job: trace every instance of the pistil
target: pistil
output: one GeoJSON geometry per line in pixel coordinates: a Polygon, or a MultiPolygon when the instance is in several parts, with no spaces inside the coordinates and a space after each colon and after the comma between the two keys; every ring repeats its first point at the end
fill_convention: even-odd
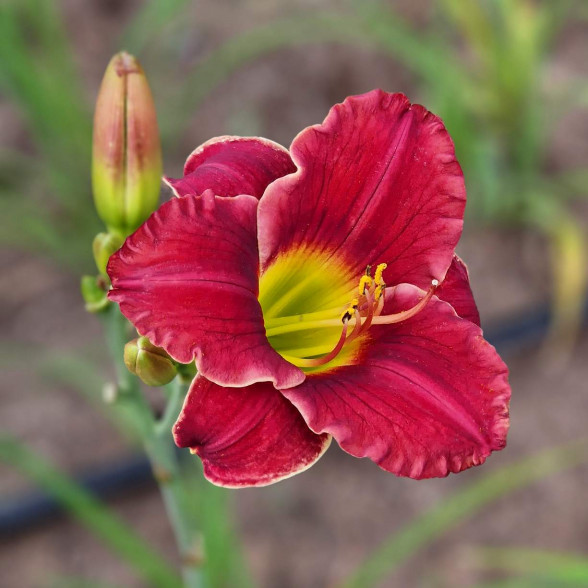
{"type": "Polygon", "coordinates": [[[424,297],[412,308],[401,312],[390,315],[378,316],[372,319],[372,324],[395,324],[406,320],[414,316],[425,307],[433,295],[439,284],[438,280],[432,280],[431,286],[424,297]]]}

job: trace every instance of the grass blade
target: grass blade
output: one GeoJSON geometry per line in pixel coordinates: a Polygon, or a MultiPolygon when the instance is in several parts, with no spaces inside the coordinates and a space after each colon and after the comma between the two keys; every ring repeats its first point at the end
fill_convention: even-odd
{"type": "Polygon", "coordinates": [[[465,520],[471,517],[491,503],[504,496],[556,473],[561,472],[588,461],[588,438],[575,443],[547,450],[533,456],[527,457],[501,469],[486,475],[463,490],[456,493],[410,523],[383,543],[341,586],[347,588],[366,588],[374,585],[386,577],[417,552],[465,520]]]}
{"type": "Polygon", "coordinates": [[[486,570],[507,572],[511,574],[522,574],[540,580],[550,581],[559,586],[568,585],[576,585],[588,586],[588,558],[579,555],[532,549],[513,547],[484,547],[475,550],[476,567],[481,567],[486,570]]]}
{"type": "Polygon", "coordinates": [[[138,536],[107,508],[90,494],[22,443],[6,435],[1,435],[0,440],[0,460],[13,467],[33,481],[57,500],[76,518],[107,545],[110,549],[132,566],[151,585],[163,588],[177,588],[181,586],[181,581],[173,569],[138,536]]]}
{"type": "Polygon", "coordinates": [[[236,586],[240,588],[251,588],[255,585],[250,576],[243,554],[241,544],[234,528],[232,502],[234,493],[227,489],[214,486],[204,479],[200,469],[195,468],[193,462],[184,468],[187,490],[193,494],[198,496],[198,500],[191,501],[190,505],[204,537],[205,571],[208,587],[213,588],[228,588],[236,586]]]}

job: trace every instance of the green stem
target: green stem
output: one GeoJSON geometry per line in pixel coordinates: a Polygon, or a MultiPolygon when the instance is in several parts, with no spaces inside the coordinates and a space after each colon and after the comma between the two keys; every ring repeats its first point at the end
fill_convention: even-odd
{"type": "Polygon", "coordinates": [[[172,383],[167,405],[161,420],[156,422],[150,407],[140,389],[138,379],[126,369],[123,358],[124,346],[131,336],[128,332],[128,323],[115,304],[100,314],[104,324],[107,343],[116,367],[117,377],[117,392],[113,405],[117,410],[126,412],[141,439],[152,466],[154,476],[159,486],[167,513],[180,551],[182,564],[182,574],[185,588],[199,588],[203,586],[201,567],[202,560],[199,534],[195,532],[187,505],[188,498],[183,482],[177,453],[170,439],[171,426],[178,414],[187,391],[188,384],[178,377],[172,383]]]}
{"type": "Polygon", "coordinates": [[[132,336],[128,331],[128,322],[120,312],[117,305],[110,304],[106,310],[98,314],[103,323],[107,345],[116,369],[116,392],[113,402],[113,407],[132,423],[138,435],[143,440],[150,435],[155,424],[154,416],[149,405],[141,392],[138,379],[126,369],[123,357],[125,345],[132,336]]]}
{"type": "Polygon", "coordinates": [[[202,562],[202,542],[199,534],[194,531],[194,524],[189,514],[189,509],[187,503],[188,497],[184,486],[177,452],[170,441],[170,420],[175,420],[181,406],[181,402],[187,390],[184,384],[177,380],[175,395],[171,397],[164,417],[153,430],[153,434],[144,441],[146,451],[150,459],[155,477],[159,485],[166,511],[176,539],[180,553],[182,565],[182,574],[186,588],[200,588],[203,584],[201,568],[202,562]]]}

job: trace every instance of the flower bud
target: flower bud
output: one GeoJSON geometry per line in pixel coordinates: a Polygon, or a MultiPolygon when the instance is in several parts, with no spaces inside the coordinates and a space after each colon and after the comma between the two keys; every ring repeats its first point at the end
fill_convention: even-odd
{"type": "Polygon", "coordinates": [[[122,238],[111,233],[98,233],[93,242],[93,252],[96,265],[100,273],[104,276],[106,276],[106,267],[110,256],[122,246],[123,242],[122,238]]]}
{"type": "Polygon", "coordinates": [[[162,171],[161,151],[154,102],[144,73],[136,58],[122,51],[112,58],[106,70],[97,99],[94,121],[92,175],[94,198],[98,214],[110,231],[124,237],[131,233],[155,210],[158,204],[162,171]]]}
{"type": "Polygon", "coordinates": [[[124,349],[124,361],[129,371],[136,375],[146,384],[150,386],[162,386],[172,381],[177,374],[177,370],[173,361],[164,350],[155,346],[145,337],[140,337],[127,343],[124,349]]]}

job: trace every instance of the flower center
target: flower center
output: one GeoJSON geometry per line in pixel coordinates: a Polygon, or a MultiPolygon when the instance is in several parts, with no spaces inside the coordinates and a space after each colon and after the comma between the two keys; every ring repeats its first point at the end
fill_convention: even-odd
{"type": "Polygon", "coordinates": [[[267,337],[271,345],[284,359],[308,372],[315,372],[355,363],[360,354],[361,349],[368,339],[368,330],[372,324],[391,324],[403,321],[418,313],[428,303],[438,285],[437,279],[433,281],[427,293],[413,308],[391,315],[382,315],[387,288],[382,275],[387,264],[379,264],[373,273],[370,265],[357,283],[347,268],[334,261],[334,256],[318,256],[301,251],[280,258],[261,276],[259,300],[263,311],[267,337]],[[356,289],[351,301],[349,292],[356,289]]]}

